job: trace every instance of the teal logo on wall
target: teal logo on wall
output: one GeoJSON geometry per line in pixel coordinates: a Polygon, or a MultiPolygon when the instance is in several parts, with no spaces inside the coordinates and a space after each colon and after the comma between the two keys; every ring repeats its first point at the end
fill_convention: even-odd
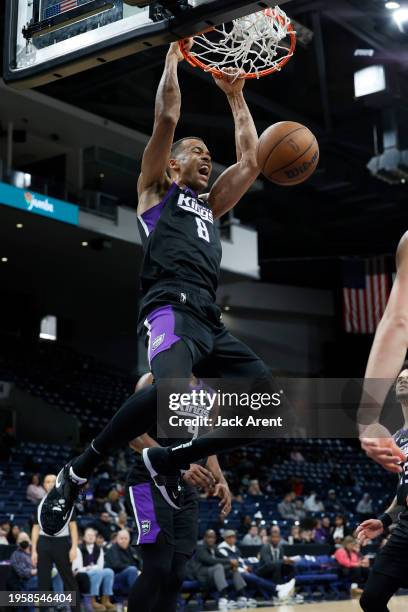
{"type": "Polygon", "coordinates": [[[31,213],[40,215],[70,224],[79,225],[79,207],[70,203],[43,195],[30,191],[17,188],[7,184],[0,182],[0,204],[13,207],[24,210],[31,213]]]}

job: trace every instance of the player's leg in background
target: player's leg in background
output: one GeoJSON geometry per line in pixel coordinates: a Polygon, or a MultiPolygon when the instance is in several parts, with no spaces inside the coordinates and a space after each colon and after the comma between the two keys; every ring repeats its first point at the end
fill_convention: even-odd
{"type": "Polygon", "coordinates": [[[176,612],[177,606],[178,595],[182,587],[183,582],[185,578],[186,566],[190,556],[180,553],[174,553],[173,560],[169,575],[165,584],[166,586],[160,590],[160,596],[151,612],[162,612],[164,609],[167,612],[176,612]]]}
{"type": "Polygon", "coordinates": [[[160,533],[155,543],[149,544],[145,544],[140,547],[143,565],[142,571],[133,585],[129,597],[129,611],[144,609],[143,612],[153,612],[165,610],[172,610],[166,605],[162,605],[163,601],[166,602],[166,592],[167,586],[172,569],[175,550],[175,546],[168,543],[164,535],[160,533]]]}
{"type": "Polygon", "coordinates": [[[399,579],[382,574],[378,572],[372,571],[364,588],[364,591],[360,599],[360,605],[364,612],[389,612],[387,605],[392,596],[397,592],[401,585],[401,581],[399,579]]]}

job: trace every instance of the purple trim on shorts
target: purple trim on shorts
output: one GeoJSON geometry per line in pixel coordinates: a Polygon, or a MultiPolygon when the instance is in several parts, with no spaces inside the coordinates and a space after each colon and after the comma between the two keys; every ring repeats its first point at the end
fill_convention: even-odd
{"type": "Polygon", "coordinates": [[[153,359],[153,358],[162,352],[171,348],[173,344],[179,341],[181,338],[175,334],[175,314],[172,307],[169,304],[168,306],[160,307],[151,312],[146,319],[145,324],[148,329],[149,342],[148,349],[148,354],[149,364],[153,359]]]}
{"type": "Polygon", "coordinates": [[[142,483],[144,484],[135,485],[129,488],[130,495],[138,531],[138,544],[151,544],[155,543],[161,530],[157,521],[151,489],[150,483],[142,483]]]}
{"type": "Polygon", "coordinates": [[[144,225],[145,229],[147,228],[147,235],[150,235],[155,228],[160,218],[161,213],[165,205],[170,197],[178,186],[174,181],[171,186],[160,202],[149,209],[140,215],[140,218],[144,225]]]}

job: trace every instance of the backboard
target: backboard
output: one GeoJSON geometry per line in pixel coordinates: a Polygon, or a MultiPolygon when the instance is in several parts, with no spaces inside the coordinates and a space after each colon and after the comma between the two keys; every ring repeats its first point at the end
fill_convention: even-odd
{"type": "MultiPolygon", "coordinates": [[[[117,59],[194,34],[207,28],[275,5],[275,1],[227,0],[11,0],[6,0],[4,81],[16,87],[23,88],[38,86],[117,59]]],[[[281,5],[290,0],[282,0],[281,5]]]]}

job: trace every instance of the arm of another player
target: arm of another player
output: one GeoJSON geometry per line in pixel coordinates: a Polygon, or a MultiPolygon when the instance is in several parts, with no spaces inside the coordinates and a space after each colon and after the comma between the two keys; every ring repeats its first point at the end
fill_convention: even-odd
{"type": "Polygon", "coordinates": [[[237,163],[229,168],[216,180],[209,194],[209,203],[213,211],[215,218],[218,218],[234,207],[248,190],[261,172],[257,163],[256,153],[258,141],[258,136],[252,116],[244,98],[243,91],[245,80],[241,78],[236,78],[236,72],[226,75],[221,79],[215,79],[216,83],[226,95],[232,111],[235,125],[235,130],[237,157],[237,163]]]}
{"type": "Polygon", "coordinates": [[[69,528],[71,539],[71,547],[69,553],[69,559],[71,563],[76,559],[78,551],[78,530],[76,521],[71,521],[69,524],[69,528]]]}
{"type": "Polygon", "coordinates": [[[228,516],[231,510],[232,496],[227,482],[219,464],[218,459],[216,455],[208,456],[207,467],[214,477],[216,485],[212,495],[220,498],[220,502],[221,512],[224,517],[228,516]]]}
{"type": "Polygon", "coordinates": [[[398,505],[396,496],[387,510],[377,519],[368,519],[359,525],[356,530],[356,536],[359,543],[363,546],[383,533],[386,529],[388,527],[397,520],[400,512],[404,510],[404,506],[398,505]]]}
{"type": "MultiPolygon", "coordinates": [[[[183,475],[183,480],[193,486],[203,487],[212,491],[214,483],[213,478],[210,472],[201,466],[196,464],[191,464],[189,469],[183,475]]],[[[140,454],[144,448],[156,447],[160,446],[157,441],[156,441],[147,434],[143,434],[130,442],[128,446],[140,454]]]]}
{"type": "Polygon", "coordinates": [[[38,524],[34,524],[32,528],[31,537],[32,548],[31,549],[31,556],[32,562],[34,567],[37,567],[38,559],[37,547],[39,536],[39,526],[38,524]]]}
{"type": "MultiPolygon", "coordinates": [[[[398,375],[405,359],[408,345],[408,232],[402,238],[398,246],[396,260],[397,274],[384,315],[377,329],[366,369],[364,390],[366,399],[370,397],[374,400],[371,409],[359,411],[359,426],[361,443],[368,456],[388,470],[394,472],[400,472],[401,468],[397,464],[406,459],[404,454],[398,447],[387,430],[379,424],[382,408],[388,392],[398,375]],[[373,378],[376,382],[370,384],[373,378]]],[[[371,400],[364,399],[367,404],[371,400]]]]}
{"type": "Polygon", "coordinates": [[[166,173],[175,131],[180,116],[181,104],[181,94],[178,79],[178,63],[184,59],[179,49],[178,42],[171,44],[166,57],[165,68],[157,92],[155,106],[155,115],[153,132],[144,152],[141,167],[141,172],[138,182],[138,193],[139,199],[138,214],[145,212],[150,206],[141,197],[144,192],[150,188],[156,186],[164,188],[170,185],[170,179],[166,173]]]}

